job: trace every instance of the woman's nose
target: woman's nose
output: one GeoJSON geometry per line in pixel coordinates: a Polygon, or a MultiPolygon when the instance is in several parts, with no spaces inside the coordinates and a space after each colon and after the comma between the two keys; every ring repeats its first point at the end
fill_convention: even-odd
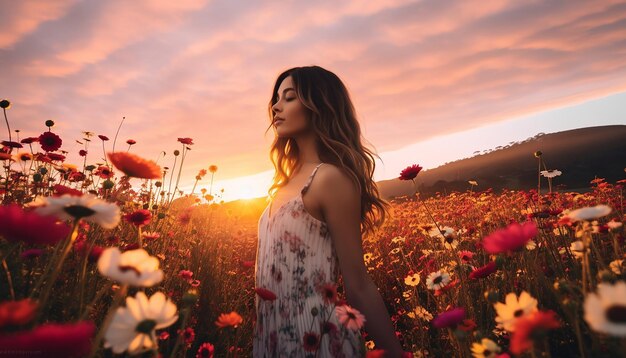
{"type": "Polygon", "coordinates": [[[277,104],[280,102],[275,103],[272,107],[272,109],[275,113],[280,112],[280,106],[277,104]]]}

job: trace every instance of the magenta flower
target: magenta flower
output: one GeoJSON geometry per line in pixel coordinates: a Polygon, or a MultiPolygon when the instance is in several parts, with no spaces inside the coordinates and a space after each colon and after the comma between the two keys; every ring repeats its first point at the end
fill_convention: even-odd
{"type": "Polygon", "coordinates": [[[37,327],[30,331],[7,334],[0,337],[0,347],[6,352],[20,352],[24,355],[40,355],[43,357],[83,357],[89,354],[91,346],[91,340],[95,331],[95,325],[89,321],[85,321],[72,324],[62,324],[48,323],[37,327]]]}
{"type": "Polygon", "coordinates": [[[22,241],[31,244],[37,244],[54,245],[69,234],[70,228],[65,224],[57,221],[56,217],[46,216],[42,216],[33,212],[27,212],[23,210],[18,206],[13,204],[8,206],[0,206],[0,236],[10,242],[22,241]]]}
{"type": "Polygon", "coordinates": [[[466,313],[464,308],[460,307],[457,307],[441,313],[436,317],[432,321],[434,327],[439,328],[445,328],[454,327],[463,321],[465,318],[466,313]]]}
{"type": "Polygon", "coordinates": [[[503,229],[498,230],[490,235],[484,238],[482,243],[485,250],[491,254],[496,254],[504,252],[509,252],[518,250],[524,247],[528,241],[538,234],[538,230],[534,222],[529,221],[521,225],[518,223],[513,223],[503,229]]]}
{"type": "Polygon", "coordinates": [[[487,277],[493,273],[494,273],[498,270],[497,269],[495,261],[492,261],[487,264],[481,267],[474,270],[469,274],[469,278],[472,279],[484,278],[487,277]]]}

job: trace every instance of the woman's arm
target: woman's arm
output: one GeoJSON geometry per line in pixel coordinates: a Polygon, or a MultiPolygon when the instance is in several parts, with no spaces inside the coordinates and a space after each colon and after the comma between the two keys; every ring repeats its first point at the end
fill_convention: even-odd
{"type": "Polygon", "coordinates": [[[403,351],[380,293],[367,272],[363,259],[362,239],[360,229],[360,209],[361,201],[360,194],[348,176],[336,167],[332,166],[325,166],[320,182],[322,188],[320,196],[322,210],[334,244],[345,287],[347,301],[353,307],[360,311],[366,318],[365,329],[373,339],[377,348],[386,350],[385,357],[401,357],[403,351]]]}

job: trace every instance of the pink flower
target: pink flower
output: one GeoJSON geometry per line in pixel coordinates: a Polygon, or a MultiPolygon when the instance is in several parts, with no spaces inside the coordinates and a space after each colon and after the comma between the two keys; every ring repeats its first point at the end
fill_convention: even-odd
{"type": "Polygon", "coordinates": [[[180,277],[183,279],[188,281],[192,279],[193,272],[188,270],[181,270],[178,275],[180,277]]]}
{"type": "Polygon", "coordinates": [[[420,166],[416,164],[413,165],[408,167],[401,171],[399,178],[401,180],[410,180],[414,179],[423,168],[420,166]]]}
{"type": "Polygon", "coordinates": [[[196,358],[213,358],[215,349],[213,344],[206,342],[208,343],[203,343],[199,348],[196,354],[196,358]]]}
{"type": "Polygon", "coordinates": [[[465,319],[465,309],[461,307],[457,307],[459,308],[454,308],[447,311],[441,313],[436,317],[432,321],[434,327],[439,328],[443,328],[454,327],[460,323],[465,319]]]}
{"type": "Polygon", "coordinates": [[[336,314],[339,322],[347,328],[353,330],[358,330],[362,328],[366,320],[363,314],[354,308],[348,305],[343,305],[335,307],[336,314]]]}
{"type": "Polygon", "coordinates": [[[70,227],[63,223],[57,223],[57,218],[50,216],[41,216],[33,212],[27,212],[22,210],[19,206],[13,204],[8,206],[0,206],[0,236],[11,242],[23,241],[29,244],[38,244],[53,245],[65,238],[70,233],[70,227]]]}
{"type": "Polygon", "coordinates": [[[183,144],[188,145],[193,145],[193,139],[191,138],[178,138],[178,141],[183,144]]]}
{"type": "Polygon", "coordinates": [[[528,241],[538,234],[538,230],[534,222],[526,222],[521,225],[515,222],[503,229],[498,230],[487,237],[483,238],[483,246],[486,251],[491,254],[496,254],[504,252],[509,252],[518,250],[524,247],[528,241]]]}
{"type": "Polygon", "coordinates": [[[91,340],[96,328],[92,322],[88,321],[84,321],[74,324],[60,324],[50,323],[44,324],[35,328],[31,331],[24,331],[0,336],[0,345],[3,351],[18,351],[27,356],[29,352],[33,355],[40,355],[43,357],[82,357],[87,356],[90,351],[91,345],[91,340]]]}
{"type": "Polygon", "coordinates": [[[141,209],[131,213],[123,216],[126,221],[136,226],[142,226],[146,225],[150,222],[152,215],[150,211],[145,209],[141,209]]]}

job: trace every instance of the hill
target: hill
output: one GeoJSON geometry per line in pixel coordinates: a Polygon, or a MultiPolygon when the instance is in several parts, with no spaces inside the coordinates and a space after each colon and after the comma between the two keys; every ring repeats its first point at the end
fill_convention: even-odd
{"type": "MultiPolygon", "coordinates": [[[[547,134],[541,133],[522,142],[516,143],[482,154],[452,162],[420,173],[416,179],[420,192],[425,195],[431,195],[437,192],[464,191],[469,188],[468,180],[478,181],[478,190],[489,188],[499,190],[504,188],[529,190],[537,187],[538,160],[533,154],[540,150],[548,170],[555,169],[562,171],[562,175],[553,179],[553,185],[563,189],[571,190],[588,188],[592,179],[600,176],[610,182],[626,178],[624,171],[626,166],[626,125],[603,126],[583,128],[547,134]]],[[[401,181],[397,179],[378,181],[380,192],[387,199],[412,193],[412,182],[401,181]]],[[[547,189],[547,180],[543,178],[542,189],[547,189]]]]}

